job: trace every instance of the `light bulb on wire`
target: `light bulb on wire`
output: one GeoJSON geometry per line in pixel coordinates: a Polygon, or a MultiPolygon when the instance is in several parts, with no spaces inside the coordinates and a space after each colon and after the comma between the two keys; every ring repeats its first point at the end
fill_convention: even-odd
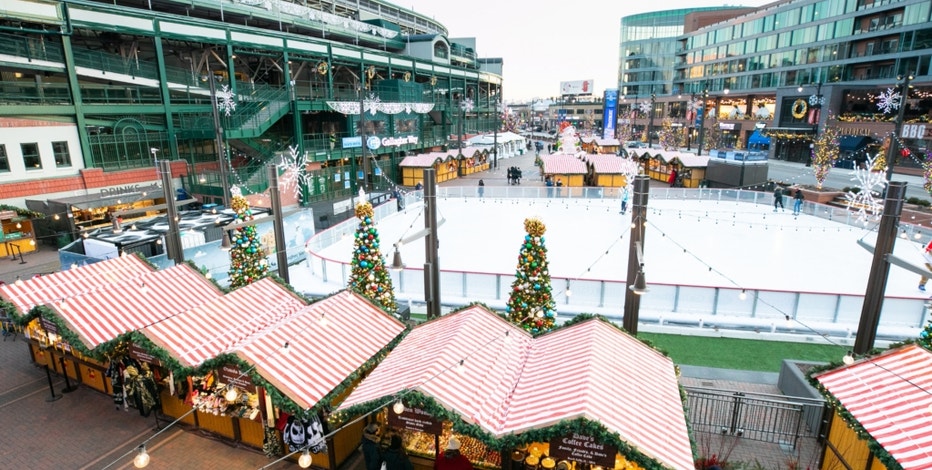
{"type": "Polygon", "coordinates": [[[298,464],[300,468],[307,468],[311,466],[313,459],[308,449],[305,449],[302,453],[298,460],[298,464]]]}
{"type": "Polygon", "coordinates": [[[392,409],[396,414],[402,414],[405,410],[405,406],[403,402],[399,399],[393,404],[392,409]]]}
{"type": "Polygon", "coordinates": [[[147,466],[150,462],[150,458],[146,450],[145,445],[141,445],[138,452],[133,460],[133,465],[137,468],[143,468],[147,466]]]}

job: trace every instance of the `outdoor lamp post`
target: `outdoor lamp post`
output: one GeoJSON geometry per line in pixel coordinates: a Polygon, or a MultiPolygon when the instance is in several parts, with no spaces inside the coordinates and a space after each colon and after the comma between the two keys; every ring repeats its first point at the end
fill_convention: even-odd
{"type": "Polygon", "coordinates": [[[495,112],[494,130],[493,139],[493,170],[498,168],[497,161],[498,148],[497,147],[497,137],[498,131],[501,126],[501,115],[503,111],[503,105],[500,99],[497,99],[493,104],[495,112]]]}
{"type": "MultiPolygon", "coordinates": [[[[809,123],[813,125],[813,140],[818,133],[819,129],[819,122],[821,118],[821,109],[827,101],[821,93],[822,82],[819,82],[815,84],[816,86],[816,92],[808,97],[808,103],[809,107],[812,111],[812,113],[809,117],[809,123]]],[[[801,93],[804,88],[801,84],[796,90],[801,93]]]]}
{"type": "Polygon", "coordinates": [[[651,104],[649,113],[648,134],[648,148],[652,148],[653,127],[654,119],[654,115],[655,101],[656,95],[652,93],[650,103],[651,104]]]}
{"type": "Polygon", "coordinates": [[[421,238],[425,238],[424,290],[427,320],[437,318],[441,315],[440,304],[440,281],[438,227],[443,224],[444,219],[437,220],[436,169],[426,167],[423,171],[424,191],[424,218],[425,228],[420,231],[402,239],[396,244],[391,269],[398,270],[404,269],[399,248],[402,245],[421,238]]]}
{"type": "Polygon", "coordinates": [[[223,205],[228,208],[230,204],[229,178],[227,173],[228,165],[226,151],[224,143],[224,130],[221,124],[219,112],[220,103],[218,102],[216,84],[217,76],[208,68],[208,72],[206,80],[208,81],[211,100],[212,117],[215,130],[215,145],[218,158],[220,174],[223,205]]]}
{"type": "Polygon", "coordinates": [[[905,113],[905,105],[908,98],[910,83],[914,78],[913,73],[911,72],[904,76],[902,75],[897,75],[897,84],[899,95],[897,102],[897,114],[894,125],[894,131],[891,137],[887,152],[886,159],[887,166],[886,171],[886,181],[891,182],[895,160],[898,150],[899,144],[898,140],[902,131],[902,127],[905,113]]]}
{"type": "Polygon", "coordinates": [[[702,94],[702,102],[698,105],[696,110],[698,118],[697,121],[698,133],[697,156],[701,155],[702,151],[704,136],[704,124],[706,103],[709,95],[708,90],[704,90],[702,94]]]}

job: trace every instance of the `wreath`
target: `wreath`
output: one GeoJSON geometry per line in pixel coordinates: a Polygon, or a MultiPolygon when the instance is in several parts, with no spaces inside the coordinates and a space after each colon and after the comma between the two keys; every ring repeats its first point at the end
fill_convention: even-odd
{"type": "Polygon", "coordinates": [[[803,119],[806,115],[808,108],[806,101],[802,99],[797,99],[793,104],[791,109],[793,117],[797,119],[803,119]]]}
{"type": "Polygon", "coordinates": [[[325,75],[328,73],[329,67],[327,63],[326,62],[322,62],[318,64],[317,68],[317,72],[321,75],[325,75]]]}
{"type": "Polygon", "coordinates": [[[409,72],[405,72],[403,76],[403,78],[405,82],[409,82],[411,79],[411,73],[409,72]]]}

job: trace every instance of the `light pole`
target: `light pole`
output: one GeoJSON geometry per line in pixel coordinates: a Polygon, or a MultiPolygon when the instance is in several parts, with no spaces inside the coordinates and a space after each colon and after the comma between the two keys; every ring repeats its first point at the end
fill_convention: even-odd
{"type": "Polygon", "coordinates": [[[886,179],[889,183],[892,178],[893,170],[898,148],[898,140],[901,133],[905,112],[905,106],[909,91],[910,83],[914,77],[911,72],[904,76],[900,75],[897,76],[899,92],[899,98],[897,101],[897,108],[898,112],[896,117],[894,131],[890,139],[890,144],[887,151],[886,160],[887,165],[886,172],[886,179]]]}
{"type": "Polygon", "coordinates": [[[465,121],[466,113],[472,111],[474,108],[474,101],[470,98],[466,97],[460,101],[459,106],[461,111],[460,128],[458,135],[458,157],[457,168],[458,176],[462,176],[462,167],[459,162],[463,157],[462,150],[462,143],[463,135],[465,132],[465,121]]]}
{"type": "Polygon", "coordinates": [[[215,85],[216,78],[214,74],[208,67],[208,80],[211,99],[212,117],[215,130],[215,143],[219,164],[223,206],[229,209],[230,203],[229,179],[227,172],[227,163],[226,152],[224,142],[224,131],[220,121],[219,110],[219,104],[217,98],[216,83],[215,85]]]}
{"type": "Polygon", "coordinates": [[[652,142],[653,126],[654,118],[655,98],[656,96],[653,92],[651,95],[651,99],[650,103],[651,103],[649,115],[648,132],[648,148],[652,148],[652,142]]]}
{"type": "Polygon", "coordinates": [[[493,170],[497,170],[498,167],[497,162],[497,136],[501,121],[502,104],[499,98],[493,105],[495,112],[495,116],[493,140],[493,170]]]}
{"type": "Polygon", "coordinates": [[[640,302],[640,296],[647,291],[643,258],[644,233],[645,233],[650,178],[646,175],[636,175],[633,184],[634,188],[632,203],[632,220],[633,228],[631,228],[625,295],[622,325],[625,330],[632,335],[637,336],[637,331],[640,302]]]}
{"type": "MultiPolygon", "coordinates": [[[[361,85],[359,89],[360,99],[360,106],[359,129],[358,133],[361,140],[361,159],[363,175],[363,179],[362,186],[367,194],[371,192],[368,184],[369,164],[366,153],[367,146],[365,131],[366,120],[365,118],[366,108],[365,110],[366,104],[364,88],[361,85]]],[[[358,180],[358,175],[353,175],[354,180],[358,180]]],[[[351,187],[355,195],[355,187],[351,187]]]]}
{"type": "Polygon", "coordinates": [[[704,129],[705,109],[707,101],[709,95],[708,90],[704,90],[702,94],[702,101],[697,107],[697,124],[699,131],[698,141],[697,148],[697,156],[701,155],[702,151],[704,136],[704,129]]]}

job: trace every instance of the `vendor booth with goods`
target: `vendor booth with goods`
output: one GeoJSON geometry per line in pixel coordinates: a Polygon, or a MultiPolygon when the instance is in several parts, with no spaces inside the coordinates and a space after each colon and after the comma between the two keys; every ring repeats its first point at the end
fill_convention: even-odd
{"type": "Polygon", "coordinates": [[[698,188],[705,176],[709,160],[709,156],[698,156],[694,154],[675,151],[644,149],[643,153],[634,152],[642,160],[647,159],[647,174],[652,179],[668,183],[672,186],[688,188],[698,188]]]}
{"type": "Polygon", "coordinates": [[[821,468],[890,469],[918,470],[932,468],[932,375],[932,352],[928,349],[932,328],[932,323],[926,327],[918,344],[911,344],[856,360],[851,355],[845,360],[851,364],[812,374],[812,381],[833,408],[834,413],[829,421],[826,437],[827,442],[821,468]]]}
{"type": "Polygon", "coordinates": [[[587,172],[586,164],[575,155],[565,154],[556,154],[552,155],[542,155],[540,158],[541,162],[541,172],[544,178],[556,182],[562,182],[561,186],[572,187],[580,187],[584,186],[587,172]]]}
{"type": "Polygon", "coordinates": [[[588,154],[583,156],[587,169],[587,174],[586,178],[590,186],[619,188],[628,185],[628,174],[635,175],[638,173],[637,164],[636,160],[616,156],[608,154],[588,154]]]}
{"type": "Polygon", "coordinates": [[[418,183],[423,184],[423,170],[427,168],[434,168],[436,175],[436,182],[441,183],[458,177],[458,168],[455,156],[458,152],[431,152],[429,153],[405,157],[399,164],[402,172],[402,185],[411,187],[415,187],[418,183]]]}
{"type": "Polygon", "coordinates": [[[462,149],[462,154],[455,150],[448,151],[449,153],[454,154],[454,158],[458,161],[459,168],[459,175],[461,176],[488,170],[490,165],[488,157],[488,150],[482,149],[475,147],[467,147],[462,149]]]}
{"type": "Polygon", "coordinates": [[[118,406],[135,407],[144,415],[157,411],[227,439],[263,449],[272,456],[297,448],[320,453],[313,461],[320,468],[335,468],[353,453],[362,435],[362,424],[343,428],[330,439],[311,442],[313,434],[322,437],[327,429],[324,413],[336,405],[350,387],[382,357],[405,329],[404,325],[361,295],[344,291],[311,304],[274,279],[265,278],[226,294],[188,264],[156,271],[134,256],[128,256],[0,287],[5,309],[12,312],[28,309],[28,314],[13,315],[30,339],[30,352],[37,365],[62,363],[67,376],[113,397],[118,406]]]}
{"type": "Polygon", "coordinates": [[[693,454],[675,367],[672,361],[604,319],[582,315],[556,329],[536,337],[478,304],[416,326],[353,391],[330,418],[339,423],[372,413],[383,435],[399,434],[416,470],[432,468],[435,460],[464,454],[475,468],[506,468],[579,470],[596,468],[629,469],[693,469],[693,454]]]}

